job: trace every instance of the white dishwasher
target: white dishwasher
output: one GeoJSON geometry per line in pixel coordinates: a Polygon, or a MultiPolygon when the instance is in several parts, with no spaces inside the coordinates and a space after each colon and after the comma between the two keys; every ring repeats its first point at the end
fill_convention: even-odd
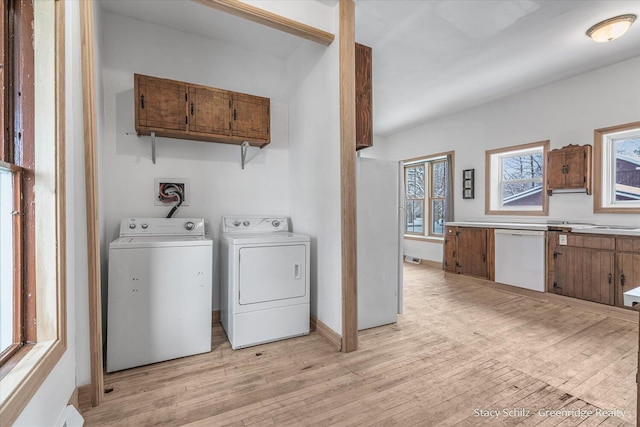
{"type": "Polygon", "coordinates": [[[495,281],[501,283],[542,292],[545,292],[545,251],[546,233],[542,231],[507,229],[495,229],[495,281]]]}

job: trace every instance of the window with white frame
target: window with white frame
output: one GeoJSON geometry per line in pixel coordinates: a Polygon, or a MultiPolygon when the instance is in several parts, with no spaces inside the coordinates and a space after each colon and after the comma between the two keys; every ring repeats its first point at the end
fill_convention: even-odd
{"type": "Polygon", "coordinates": [[[595,180],[594,211],[599,212],[624,213],[640,213],[640,122],[636,122],[595,131],[595,180]]]}
{"type": "Polygon", "coordinates": [[[449,174],[449,162],[446,154],[431,157],[427,157],[405,162],[405,234],[409,236],[415,236],[441,238],[443,237],[447,205],[447,193],[449,174]]]}
{"type": "Polygon", "coordinates": [[[515,214],[536,215],[547,214],[547,196],[544,186],[545,160],[549,145],[548,141],[541,142],[486,151],[486,162],[488,170],[486,174],[487,202],[486,210],[488,214],[515,214]]]}

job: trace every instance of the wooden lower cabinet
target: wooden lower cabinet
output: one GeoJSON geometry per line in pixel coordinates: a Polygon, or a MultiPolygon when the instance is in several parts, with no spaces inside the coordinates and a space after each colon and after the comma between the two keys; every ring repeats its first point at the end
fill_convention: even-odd
{"type": "Polygon", "coordinates": [[[615,305],[617,306],[624,307],[623,293],[636,287],[640,286],[640,253],[624,252],[620,252],[616,254],[616,275],[615,273],[616,288],[615,305]]]}
{"type": "Polygon", "coordinates": [[[445,231],[444,264],[444,270],[450,272],[484,278],[490,278],[489,258],[490,229],[486,228],[466,227],[446,227],[445,231]]]}
{"type": "Polygon", "coordinates": [[[624,306],[624,292],[640,285],[640,253],[637,249],[640,245],[640,238],[618,237],[619,236],[553,232],[549,232],[548,261],[548,281],[547,290],[557,294],[605,304],[628,308],[624,306]],[[567,239],[567,245],[559,245],[560,235],[567,239]]]}
{"type": "Polygon", "coordinates": [[[443,269],[447,272],[456,273],[456,255],[457,231],[457,227],[450,227],[445,227],[444,240],[444,252],[443,269]]]}
{"type": "Polygon", "coordinates": [[[613,251],[608,251],[586,248],[571,247],[567,246],[556,251],[556,263],[555,276],[553,284],[553,292],[562,295],[610,305],[614,303],[614,265],[615,255],[613,251]]]}

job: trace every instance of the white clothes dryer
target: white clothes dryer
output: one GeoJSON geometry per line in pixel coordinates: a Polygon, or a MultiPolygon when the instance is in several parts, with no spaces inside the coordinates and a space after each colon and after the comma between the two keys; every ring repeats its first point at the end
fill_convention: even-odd
{"type": "Polygon", "coordinates": [[[211,239],[205,237],[203,218],[126,218],[121,221],[120,236],[109,245],[109,260],[106,371],[111,372],[190,355],[211,351],[212,279],[213,244],[211,239]]]}
{"type": "Polygon", "coordinates": [[[222,218],[221,257],[221,322],[231,344],[232,349],[236,349],[308,334],[310,317],[310,240],[309,236],[289,232],[287,217],[226,216],[222,218]]]}

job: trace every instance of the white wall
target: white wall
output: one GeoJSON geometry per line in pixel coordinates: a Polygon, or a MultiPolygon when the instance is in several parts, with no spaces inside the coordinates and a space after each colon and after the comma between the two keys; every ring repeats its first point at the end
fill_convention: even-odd
{"type": "Polygon", "coordinates": [[[76,291],[80,288],[86,288],[86,230],[77,226],[76,221],[84,217],[84,188],[76,189],[78,181],[82,186],[84,173],[82,151],[83,135],[81,88],[79,61],[80,55],[78,2],[65,2],[66,71],[66,163],[67,267],[67,350],[15,422],[15,426],[41,426],[54,425],[62,413],[76,385],[75,375],[76,353],[76,291]]]}
{"type": "MultiPolygon", "coordinates": [[[[379,155],[385,158],[399,160],[451,150],[455,150],[455,220],[545,221],[550,220],[574,220],[607,224],[640,224],[638,215],[593,214],[593,197],[585,194],[557,194],[549,198],[549,217],[526,217],[484,216],[485,150],[550,139],[551,150],[570,144],[593,144],[593,130],[599,128],[640,120],[640,86],[637,79],[640,74],[640,56],[633,59],[521,93],[386,137],[379,155]],[[476,177],[475,200],[461,199],[461,170],[474,168],[476,177]]],[[[441,244],[425,243],[405,240],[405,254],[438,261],[442,259],[441,244]]]]}
{"type": "MultiPolygon", "coordinates": [[[[291,91],[289,108],[290,182],[291,217],[296,231],[311,235],[311,289],[312,313],[319,320],[338,333],[342,334],[341,258],[340,163],[339,69],[339,44],[337,40],[328,47],[305,41],[287,62],[287,73],[291,91]]],[[[333,7],[333,16],[337,23],[338,7],[333,7]]]]}
{"type": "MultiPolygon", "coordinates": [[[[120,219],[127,217],[165,217],[171,207],[154,205],[154,178],[169,177],[190,179],[190,203],[176,211],[176,217],[204,217],[209,231],[218,238],[221,215],[234,214],[289,214],[289,190],[288,113],[285,62],[269,55],[233,47],[213,40],[103,11],[101,59],[104,106],[103,131],[99,136],[101,161],[100,182],[101,205],[100,214],[107,230],[102,242],[103,287],[108,285],[104,275],[109,242],[117,237],[120,219]],[[157,163],[152,165],[150,138],[135,136],[134,118],[133,78],[134,73],[178,80],[267,97],[271,98],[271,144],[263,149],[250,148],[245,169],[241,171],[239,146],[225,144],[162,138],[157,139],[157,163]]],[[[213,310],[219,309],[219,274],[216,254],[214,265],[213,310]]]]}

